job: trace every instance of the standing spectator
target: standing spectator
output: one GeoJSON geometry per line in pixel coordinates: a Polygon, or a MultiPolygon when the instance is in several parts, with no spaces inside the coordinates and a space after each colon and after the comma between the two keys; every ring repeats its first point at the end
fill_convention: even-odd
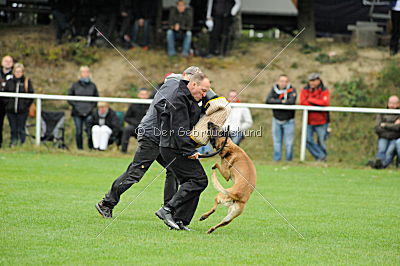
{"type": "Polygon", "coordinates": [[[241,0],[208,0],[207,17],[206,24],[211,32],[209,50],[210,56],[219,55],[223,56],[226,54],[230,35],[234,19],[234,16],[236,16],[240,9],[241,5],[241,0]]]}
{"type": "MultiPolygon", "coordinates": [[[[6,83],[7,81],[12,79],[13,77],[13,66],[14,62],[12,57],[7,55],[2,58],[1,68],[0,75],[0,92],[4,92],[5,91],[6,83]]],[[[4,119],[6,114],[6,110],[5,108],[7,100],[7,98],[1,97],[0,98],[0,148],[2,147],[3,133],[3,129],[4,119]]]]}
{"type": "MultiPolygon", "coordinates": [[[[10,146],[16,146],[19,140],[22,145],[25,141],[26,136],[25,131],[25,127],[28,116],[30,106],[34,99],[20,98],[6,98],[6,110],[7,116],[11,130],[11,141],[10,146]]],[[[14,67],[13,74],[13,78],[8,80],[5,87],[5,92],[24,93],[34,93],[32,83],[29,79],[24,76],[24,66],[18,62],[14,67]]]]}
{"type": "MultiPolygon", "coordinates": [[[[107,0],[98,0],[95,2],[96,14],[96,20],[95,24],[98,29],[109,41],[113,42],[113,40],[116,35],[117,18],[120,12],[120,0],[109,1],[107,0]]],[[[98,40],[95,41],[102,46],[108,46],[107,41],[97,33],[98,40]]]]}
{"type": "MultiPolygon", "coordinates": [[[[376,119],[376,123],[375,130],[378,136],[378,150],[375,161],[369,161],[368,164],[372,167],[378,169],[386,168],[391,162],[394,156],[395,151],[397,151],[398,158],[400,158],[400,114],[379,114],[376,119]]],[[[400,109],[400,102],[398,96],[391,96],[388,101],[387,109],[400,109]]]]}
{"type": "Polygon", "coordinates": [[[52,9],[52,14],[55,20],[56,24],[56,38],[57,44],[61,44],[63,35],[69,30],[72,35],[72,28],[70,22],[70,18],[71,12],[73,8],[73,1],[53,0],[51,1],[52,9]]]}
{"type": "Polygon", "coordinates": [[[391,12],[392,30],[392,34],[390,44],[390,54],[393,56],[397,54],[398,52],[399,43],[400,31],[400,0],[392,0],[391,3],[391,12]]]}
{"type": "MultiPolygon", "coordinates": [[[[309,111],[308,114],[307,139],[307,148],[309,151],[317,161],[325,161],[327,156],[326,141],[328,131],[329,119],[329,112],[309,111]],[[317,134],[317,143],[315,143],[313,138],[314,132],[317,134]]],[[[309,75],[309,81],[307,85],[301,90],[300,99],[300,105],[317,106],[329,106],[330,100],[330,93],[328,89],[324,85],[318,73],[313,73],[309,75]]]]}
{"type": "Polygon", "coordinates": [[[182,0],[176,1],[176,7],[172,7],[170,10],[169,19],[169,25],[170,29],[167,32],[168,55],[173,57],[176,53],[175,48],[175,40],[183,40],[182,55],[186,57],[189,55],[189,51],[191,46],[192,33],[191,31],[193,23],[193,18],[192,9],[186,6],[185,2],[182,0]]]}
{"type": "MultiPolygon", "coordinates": [[[[71,101],[67,101],[72,107],[72,116],[74,120],[76,130],[75,134],[77,147],[79,150],[83,150],[83,140],[82,136],[84,123],[87,128],[87,122],[90,118],[91,112],[95,108],[96,104],[95,102],[71,101]]],[[[99,96],[97,88],[95,84],[91,80],[91,76],[89,67],[83,65],[80,69],[80,77],[78,81],[73,84],[69,90],[68,95],[75,96],[93,96],[97,97],[99,96]]],[[[89,148],[92,148],[92,143],[90,139],[90,132],[86,129],[88,137],[88,144],[89,148]]]]}
{"type": "MultiPolygon", "coordinates": [[[[244,138],[244,131],[250,129],[253,123],[252,117],[249,108],[243,107],[232,107],[231,111],[223,127],[226,130],[229,125],[230,131],[232,141],[237,145],[240,145],[240,143],[244,138]]],[[[233,103],[239,103],[240,101],[238,97],[237,98],[238,94],[235,90],[231,90],[228,95],[227,100],[233,103]]]]}
{"type": "Polygon", "coordinates": [[[115,142],[115,143],[119,144],[121,133],[121,128],[119,119],[115,112],[110,108],[108,103],[104,102],[98,102],[98,107],[93,113],[89,121],[88,120],[88,125],[91,131],[92,135],[93,144],[93,148],[101,151],[105,151],[107,149],[108,145],[115,142]]]}
{"type": "MultiPolygon", "coordinates": [[[[149,107],[149,104],[130,104],[130,105],[124,119],[128,124],[123,130],[121,148],[121,153],[127,153],[129,142],[129,138],[132,136],[137,139],[137,128],[142,119],[145,115],[149,107]]],[[[145,88],[141,88],[138,94],[138,98],[143,99],[149,99],[149,91],[145,88]]]]}
{"type": "MultiPolygon", "coordinates": [[[[274,146],[274,151],[273,158],[276,162],[281,160],[282,143],[284,139],[286,150],[286,160],[290,162],[293,158],[293,151],[295,132],[295,119],[294,121],[295,114],[295,110],[287,110],[273,109],[272,131],[274,146]]],[[[289,82],[288,76],[283,74],[284,75],[280,75],[276,83],[271,90],[267,98],[266,103],[269,104],[276,104],[295,105],[297,95],[296,91],[289,82]]]]}

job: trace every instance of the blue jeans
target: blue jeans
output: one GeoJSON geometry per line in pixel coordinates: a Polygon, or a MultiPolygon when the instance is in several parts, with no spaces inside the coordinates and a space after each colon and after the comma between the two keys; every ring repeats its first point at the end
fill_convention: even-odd
{"type": "Polygon", "coordinates": [[[376,158],[381,159],[383,167],[385,168],[391,163],[396,152],[399,158],[400,154],[400,139],[388,140],[390,139],[379,138],[378,141],[378,152],[376,156],[376,158]]]}
{"type": "Polygon", "coordinates": [[[149,32],[150,34],[149,25],[150,21],[147,19],[144,20],[143,31],[143,41],[142,43],[138,43],[139,25],[138,21],[137,19],[134,23],[134,26],[132,32],[132,40],[131,38],[132,43],[139,44],[143,46],[148,46],[149,44],[149,32]]]}
{"type": "Polygon", "coordinates": [[[76,144],[78,149],[82,150],[83,148],[83,135],[82,137],[83,132],[83,128],[84,126],[86,127],[86,131],[88,138],[88,146],[91,150],[93,146],[91,141],[89,129],[87,127],[87,123],[91,118],[90,114],[89,116],[83,117],[85,116],[73,116],[73,120],[74,120],[76,130],[75,131],[76,144]]]}
{"type": "Polygon", "coordinates": [[[272,124],[272,131],[274,147],[274,152],[273,157],[274,161],[280,161],[281,159],[282,144],[284,140],[286,151],[286,160],[290,162],[293,158],[293,152],[295,132],[295,123],[294,119],[287,120],[285,121],[281,121],[273,117],[272,124]]]}
{"type": "Polygon", "coordinates": [[[26,123],[28,116],[28,112],[25,113],[18,114],[12,113],[7,113],[7,117],[8,119],[11,131],[11,145],[16,145],[18,142],[19,139],[21,144],[25,143],[26,138],[26,134],[25,129],[26,123]]]}
{"type": "Polygon", "coordinates": [[[307,128],[307,148],[316,160],[321,160],[326,158],[327,154],[326,147],[326,143],[325,143],[327,136],[328,123],[321,125],[308,125],[307,128]],[[315,142],[313,137],[314,133],[314,131],[317,135],[317,143],[315,142]]]}
{"type": "Polygon", "coordinates": [[[172,56],[176,55],[175,46],[175,39],[183,39],[182,55],[184,56],[188,56],[189,54],[189,50],[191,46],[192,32],[190,31],[182,32],[178,32],[174,31],[170,28],[167,32],[168,56],[172,56]]]}
{"type": "Polygon", "coordinates": [[[197,149],[198,152],[202,154],[210,153],[212,152],[212,148],[210,144],[209,143],[197,149]]]}

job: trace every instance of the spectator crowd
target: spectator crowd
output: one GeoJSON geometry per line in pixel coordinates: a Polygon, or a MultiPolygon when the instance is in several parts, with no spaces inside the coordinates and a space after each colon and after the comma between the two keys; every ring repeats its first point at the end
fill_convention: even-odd
{"type": "MultiPolygon", "coordinates": [[[[84,148],[83,141],[83,132],[87,134],[88,148],[103,151],[107,149],[108,145],[116,143],[122,153],[127,153],[130,137],[138,138],[137,128],[148,109],[148,104],[130,104],[125,114],[121,117],[105,102],[68,101],[71,107],[71,113],[75,126],[75,137],[76,147],[81,150],[84,148]]],[[[400,158],[400,114],[379,114],[376,119],[375,130],[378,136],[378,150],[375,159],[368,162],[371,167],[381,169],[388,167],[395,157],[400,158]]],[[[10,147],[25,143],[26,138],[26,123],[29,116],[35,117],[35,107],[32,99],[22,98],[10,98],[0,97],[0,148],[2,145],[4,120],[7,116],[11,134],[10,147]]],[[[286,161],[292,161],[295,136],[295,110],[273,109],[272,127],[273,149],[273,161],[281,161],[284,146],[286,161]]],[[[328,137],[330,119],[329,112],[319,111],[308,111],[306,147],[316,161],[326,161],[328,155],[326,142],[328,137]]],[[[0,91],[18,93],[35,93],[32,81],[25,76],[25,70],[23,64],[15,63],[12,57],[8,55],[2,58],[0,76],[0,91]]],[[[313,106],[330,106],[330,91],[324,84],[319,73],[311,73],[308,77],[308,83],[300,91],[299,101],[300,105],[313,106]]],[[[250,110],[245,107],[234,107],[222,128],[230,128],[230,134],[233,142],[238,145],[246,138],[246,131],[252,127],[253,121],[250,110]]],[[[266,98],[265,104],[295,105],[298,97],[298,91],[291,85],[288,75],[282,74],[276,80],[266,98]]],[[[79,70],[78,80],[72,84],[67,95],[76,96],[89,96],[98,97],[99,93],[96,84],[92,81],[89,67],[83,65],[79,70]]],[[[400,109],[400,101],[398,96],[391,96],[388,100],[387,109],[400,109]]],[[[238,91],[232,90],[227,95],[227,101],[234,103],[240,103],[238,91]]],[[[154,96],[145,88],[141,88],[137,96],[141,99],[148,99],[154,96]]],[[[199,148],[199,153],[207,153],[211,152],[210,144],[199,148]]],[[[170,73],[165,76],[165,80],[178,78],[176,74],[170,73]]]]}
{"type": "Polygon", "coordinates": [[[193,1],[188,5],[184,0],[178,0],[175,6],[171,7],[168,14],[168,20],[161,24],[161,29],[152,30],[156,24],[157,15],[162,11],[158,1],[152,0],[143,1],[139,0],[118,0],[112,2],[103,0],[97,1],[83,1],[78,0],[72,1],[52,0],[52,14],[56,24],[56,39],[58,44],[68,40],[73,40],[78,36],[82,36],[88,39],[88,45],[108,46],[108,42],[117,43],[128,49],[140,47],[144,50],[149,50],[153,33],[165,32],[166,48],[169,56],[177,55],[177,49],[181,49],[182,56],[186,57],[199,51],[192,50],[192,39],[195,21],[200,26],[195,32],[200,32],[201,26],[206,26],[210,34],[210,40],[208,49],[203,47],[202,50],[207,50],[202,56],[210,57],[215,56],[224,56],[231,45],[233,38],[233,32],[234,17],[238,15],[241,5],[241,0],[209,0],[199,5],[198,1],[193,1]]]}

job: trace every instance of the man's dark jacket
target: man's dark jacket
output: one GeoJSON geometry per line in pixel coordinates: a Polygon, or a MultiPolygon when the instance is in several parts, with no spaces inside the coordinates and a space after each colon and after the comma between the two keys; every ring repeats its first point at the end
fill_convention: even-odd
{"type": "Polygon", "coordinates": [[[375,130],[379,138],[389,139],[391,140],[400,138],[400,124],[395,124],[395,120],[400,120],[400,115],[398,114],[379,114],[376,119],[376,123],[375,130]],[[381,123],[385,123],[386,125],[382,128],[381,123]]]}
{"type": "Polygon", "coordinates": [[[191,30],[193,26],[193,13],[191,8],[187,7],[183,13],[179,12],[176,7],[171,7],[169,17],[169,26],[173,28],[175,24],[179,24],[180,26],[180,30],[187,31],[191,30]]]}
{"type": "MultiPolygon", "coordinates": [[[[87,83],[80,80],[76,82],[75,82],[69,90],[68,95],[77,96],[93,96],[97,97],[99,96],[98,91],[96,85],[92,82],[91,81],[87,83]]],[[[68,102],[72,107],[72,116],[81,116],[85,117],[89,115],[96,106],[96,102],[73,101],[68,101],[68,102]]]]}
{"type": "Polygon", "coordinates": [[[196,144],[190,137],[190,131],[199,120],[201,115],[202,110],[199,106],[199,101],[195,101],[188,88],[188,81],[181,80],[179,84],[178,90],[175,90],[171,98],[170,102],[165,101],[154,107],[158,110],[162,109],[161,112],[161,131],[162,133],[160,139],[160,147],[172,148],[178,150],[184,156],[190,156],[196,152],[196,144]]]}
{"type": "MultiPolygon", "coordinates": [[[[6,104],[5,109],[7,113],[11,113],[20,114],[25,113],[29,111],[29,108],[33,101],[33,99],[25,98],[5,98],[6,100],[6,104]]],[[[6,82],[5,91],[5,92],[22,93],[34,93],[34,89],[33,88],[32,83],[29,79],[27,88],[25,88],[25,78],[24,76],[20,78],[15,78],[11,79],[6,82]]]]}
{"type": "MultiPolygon", "coordinates": [[[[7,72],[5,74],[0,66],[0,92],[4,92],[7,80],[9,80],[13,78],[12,69],[11,69],[7,72]]],[[[6,98],[2,97],[0,97],[0,108],[5,108],[6,100],[6,98]]]]}
{"type": "MultiPolygon", "coordinates": [[[[296,99],[297,95],[295,88],[292,87],[288,88],[286,98],[286,102],[284,103],[281,102],[285,99],[285,94],[278,94],[274,89],[275,85],[271,90],[266,100],[267,105],[268,104],[278,104],[293,105],[296,103],[296,99]]],[[[281,121],[284,121],[292,119],[295,117],[295,111],[293,110],[289,110],[273,109],[273,117],[281,121]]]]}
{"type": "MultiPolygon", "coordinates": [[[[113,109],[109,108],[107,114],[105,118],[105,123],[104,125],[108,126],[112,131],[112,136],[111,134],[110,140],[114,141],[119,139],[121,135],[122,130],[119,118],[118,117],[113,109]]],[[[88,122],[88,126],[90,129],[95,125],[100,125],[100,117],[98,111],[98,109],[96,109],[92,112],[92,116],[91,118],[88,122]]]]}
{"type": "Polygon", "coordinates": [[[130,104],[130,105],[125,115],[124,120],[130,125],[136,127],[134,128],[138,127],[138,126],[142,119],[145,115],[149,107],[149,105],[147,104],[130,104]]]}
{"type": "Polygon", "coordinates": [[[212,17],[232,17],[231,12],[232,9],[235,4],[235,1],[233,0],[213,0],[212,13],[211,12],[212,17]]]}

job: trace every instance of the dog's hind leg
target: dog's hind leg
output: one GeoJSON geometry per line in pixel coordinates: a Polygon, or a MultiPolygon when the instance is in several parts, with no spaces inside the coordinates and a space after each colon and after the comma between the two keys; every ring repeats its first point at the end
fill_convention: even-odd
{"type": "Polygon", "coordinates": [[[220,203],[220,197],[224,195],[222,193],[218,193],[216,197],[214,202],[214,206],[207,212],[202,215],[199,220],[202,221],[206,219],[212,214],[214,213],[217,208],[219,203],[220,203]]]}
{"type": "Polygon", "coordinates": [[[236,202],[229,207],[228,211],[228,215],[218,224],[213,227],[212,227],[206,232],[209,234],[216,230],[216,229],[220,227],[225,226],[231,222],[231,221],[242,213],[244,209],[245,204],[236,202]]]}

